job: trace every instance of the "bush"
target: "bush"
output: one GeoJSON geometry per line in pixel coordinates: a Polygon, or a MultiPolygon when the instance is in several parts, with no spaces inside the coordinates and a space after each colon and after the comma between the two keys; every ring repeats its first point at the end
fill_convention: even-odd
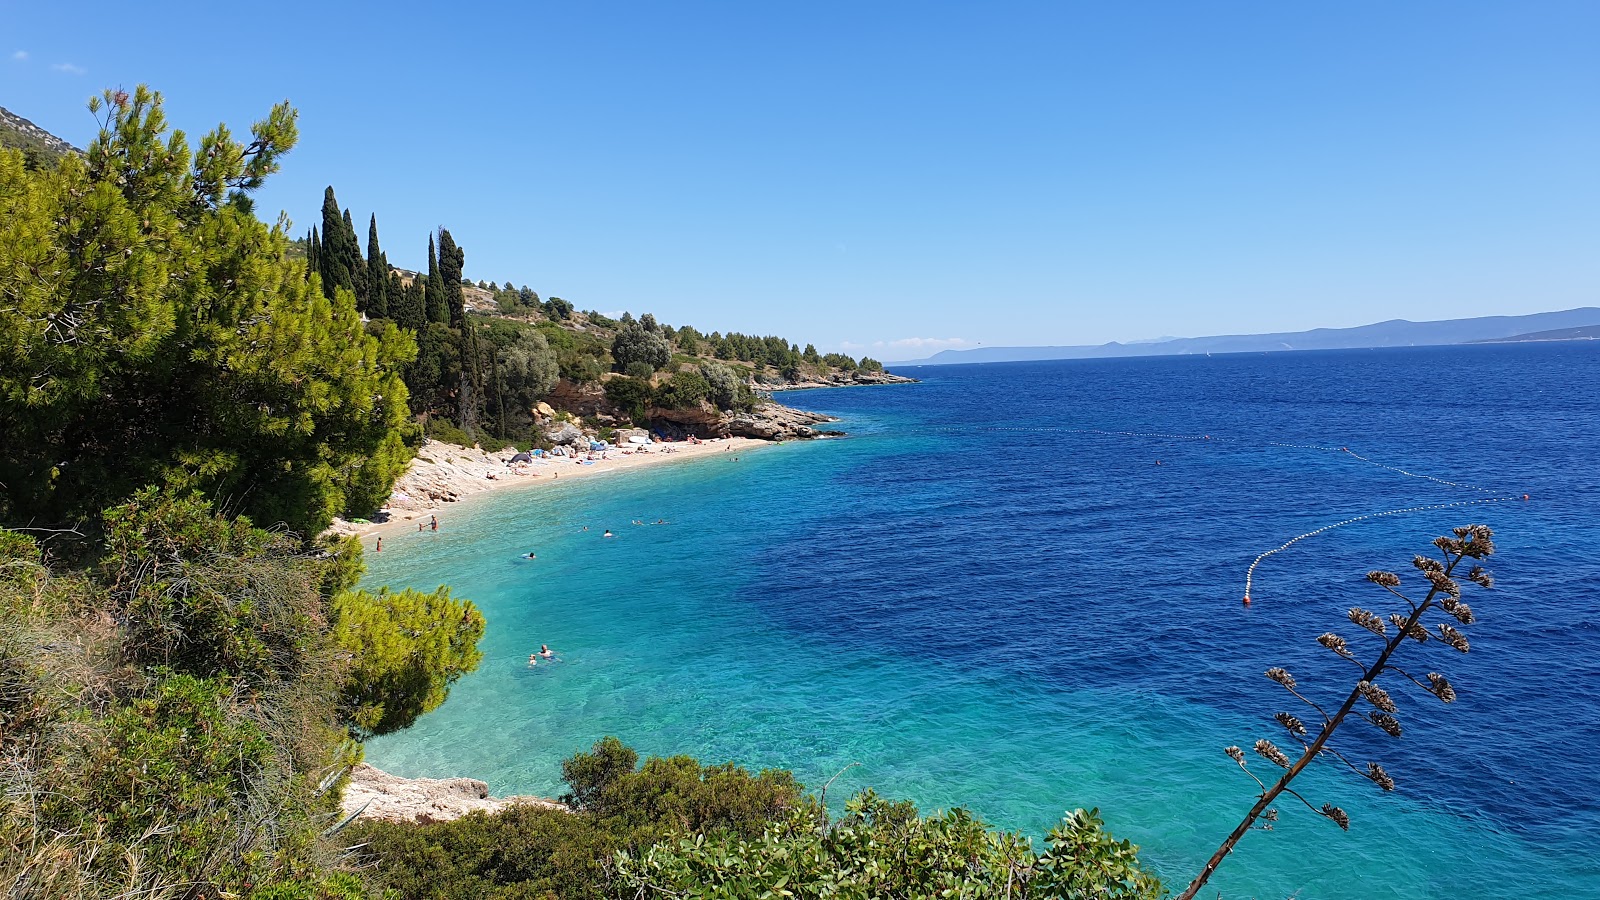
{"type": "Polygon", "coordinates": [[[754,839],[738,839],[729,833],[656,845],[641,855],[619,856],[618,894],[718,898],[794,896],[827,897],[1100,898],[1107,900],[1153,900],[1163,895],[1158,881],[1139,867],[1134,846],[1107,837],[1096,812],[1077,810],[1050,833],[1047,852],[1037,855],[1021,835],[993,832],[962,808],[924,819],[910,803],[891,803],[868,791],[850,800],[845,818],[830,825],[818,807],[797,808],[754,839]]]}
{"type": "Polygon", "coordinates": [[[701,366],[700,372],[707,385],[707,399],[717,408],[725,411],[748,407],[753,404],[753,398],[747,385],[727,366],[717,362],[707,362],[701,366]]]}
{"type": "Polygon", "coordinates": [[[653,371],[667,365],[672,357],[671,346],[663,336],[656,331],[649,330],[640,322],[626,322],[619,329],[612,343],[611,354],[620,370],[627,372],[633,363],[646,363],[653,371]]]}
{"type": "Polygon", "coordinates": [[[640,379],[649,379],[655,374],[655,368],[650,364],[643,361],[636,360],[627,364],[623,369],[624,373],[630,377],[640,379]]]}
{"type": "Polygon", "coordinates": [[[653,389],[648,381],[627,376],[608,380],[605,384],[605,395],[608,403],[637,423],[642,425],[646,420],[647,409],[653,398],[653,389]]]}
{"type": "Polygon", "coordinates": [[[590,753],[576,755],[563,763],[563,775],[572,790],[565,799],[574,804],[573,812],[518,805],[491,817],[478,812],[453,822],[422,826],[369,822],[357,825],[344,837],[361,846],[374,888],[396,890],[402,898],[565,898],[615,897],[614,858],[619,850],[638,854],[655,843],[683,834],[724,835],[732,839],[759,837],[773,818],[783,816],[800,803],[799,786],[788,772],[765,771],[755,776],[733,765],[703,766],[688,757],[651,758],[636,770],[637,754],[612,736],[597,742],[590,753]]]}
{"type": "Polygon", "coordinates": [[[708,398],[711,389],[707,379],[698,372],[677,372],[667,381],[655,389],[654,405],[667,409],[687,409],[698,408],[702,402],[708,398]]]}

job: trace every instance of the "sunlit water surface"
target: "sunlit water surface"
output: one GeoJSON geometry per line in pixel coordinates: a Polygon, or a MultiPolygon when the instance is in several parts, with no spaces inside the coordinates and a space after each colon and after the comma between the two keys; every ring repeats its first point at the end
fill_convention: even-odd
{"type": "Polygon", "coordinates": [[[1308,800],[1342,805],[1354,820],[1349,835],[1290,800],[1275,831],[1248,835],[1211,884],[1229,898],[1600,897],[1600,705],[1598,514],[1600,504],[1600,346],[1557,344],[987,365],[914,369],[920,385],[804,392],[783,399],[840,416],[849,438],[785,445],[482,498],[434,533],[398,536],[369,558],[368,583],[430,588],[443,582],[481,606],[489,621],[483,666],[410,730],[369,743],[371,762],[403,776],[473,775],[500,793],[560,794],[560,760],[611,733],[642,751],[789,769],[815,788],[852,761],[829,800],[868,785],[931,810],[963,804],[994,824],[1040,835],[1069,807],[1096,806],[1175,890],[1184,885],[1251,803],[1254,784],[1220,751],[1262,737],[1289,744],[1270,714],[1298,703],[1260,673],[1273,664],[1288,667],[1312,696],[1336,703],[1354,671],[1313,642],[1331,628],[1366,650],[1376,640],[1345,621],[1350,605],[1387,606],[1363,575],[1373,567],[1402,571],[1432,537],[1471,520],[1497,529],[1496,591],[1469,597],[1479,616],[1467,657],[1433,642],[1403,650],[1416,672],[1446,672],[1461,696],[1451,707],[1393,684],[1407,732],[1399,741],[1352,720],[1338,741],[1353,760],[1379,759],[1400,784],[1395,794],[1324,765],[1299,783],[1308,800]],[[1517,501],[1373,518],[1307,539],[1261,563],[1248,610],[1240,602],[1246,569],[1259,552],[1329,523],[1372,512],[1529,493],[1517,501]],[[1407,471],[1488,489],[1486,493],[1380,469],[1339,452],[1279,445],[1342,447],[1407,471]],[[561,660],[529,669],[525,658],[545,642],[561,660]]]}

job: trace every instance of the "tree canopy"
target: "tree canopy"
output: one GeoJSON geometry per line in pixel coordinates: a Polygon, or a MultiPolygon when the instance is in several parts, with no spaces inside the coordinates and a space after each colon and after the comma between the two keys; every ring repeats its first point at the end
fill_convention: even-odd
{"type": "MultiPolygon", "coordinates": [[[[338,287],[325,296],[319,277],[307,280],[303,261],[290,260],[282,227],[267,227],[254,214],[251,196],[296,142],[295,112],[282,103],[252,127],[252,140],[244,145],[221,125],[192,148],[182,131],[168,132],[160,95],[141,86],[132,93],[110,92],[91,104],[103,125],[84,157],[68,156],[56,168],[27,171],[18,153],[0,151],[0,294],[9,299],[0,309],[0,430],[8,439],[0,464],[0,521],[83,522],[142,484],[165,483],[182,490],[197,489],[266,524],[282,522],[304,535],[315,535],[337,512],[378,503],[409,456],[398,432],[408,411],[399,369],[416,354],[413,341],[392,326],[367,334],[348,288],[338,287]]],[[[321,258],[331,262],[342,249],[322,247],[321,258]]]]}

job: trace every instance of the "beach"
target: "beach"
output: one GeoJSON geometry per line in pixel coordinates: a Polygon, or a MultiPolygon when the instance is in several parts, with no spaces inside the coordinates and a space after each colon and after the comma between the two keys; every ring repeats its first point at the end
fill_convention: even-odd
{"type": "Polygon", "coordinates": [[[739,455],[773,444],[769,441],[743,437],[728,437],[697,442],[652,443],[643,450],[633,447],[614,447],[592,461],[561,457],[536,457],[532,463],[508,464],[517,451],[514,447],[493,452],[430,440],[421,447],[404,475],[397,480],[389,502],[373,520],[337,520],[329,532],[359,536],[366,551],[376,552],[379,539],[406,532],[415,532],[419,523],[429,527],[436,516],[442,529],[472,511],[472,500],[503,490],[530,489],[564,482],[726,454],[739,455]]]}

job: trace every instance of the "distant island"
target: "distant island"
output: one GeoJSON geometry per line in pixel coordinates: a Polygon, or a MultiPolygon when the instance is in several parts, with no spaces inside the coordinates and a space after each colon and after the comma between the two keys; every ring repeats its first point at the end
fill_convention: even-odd
{"type": "Polygon", "coordinates": [[[1582,308],[1517,316],[1495,316],[1422,322],[1399,319],[1349,328],[1320,328],[1307,331],[1253,335],[1230,335],[1083,346],[994,347],[944,351],[924,359],[895,362],[898,367],[927,365],[1196,354],[1451,345],[1469,343],[1592,339],[1600,334],[1600,307],[1582,308]]]}

